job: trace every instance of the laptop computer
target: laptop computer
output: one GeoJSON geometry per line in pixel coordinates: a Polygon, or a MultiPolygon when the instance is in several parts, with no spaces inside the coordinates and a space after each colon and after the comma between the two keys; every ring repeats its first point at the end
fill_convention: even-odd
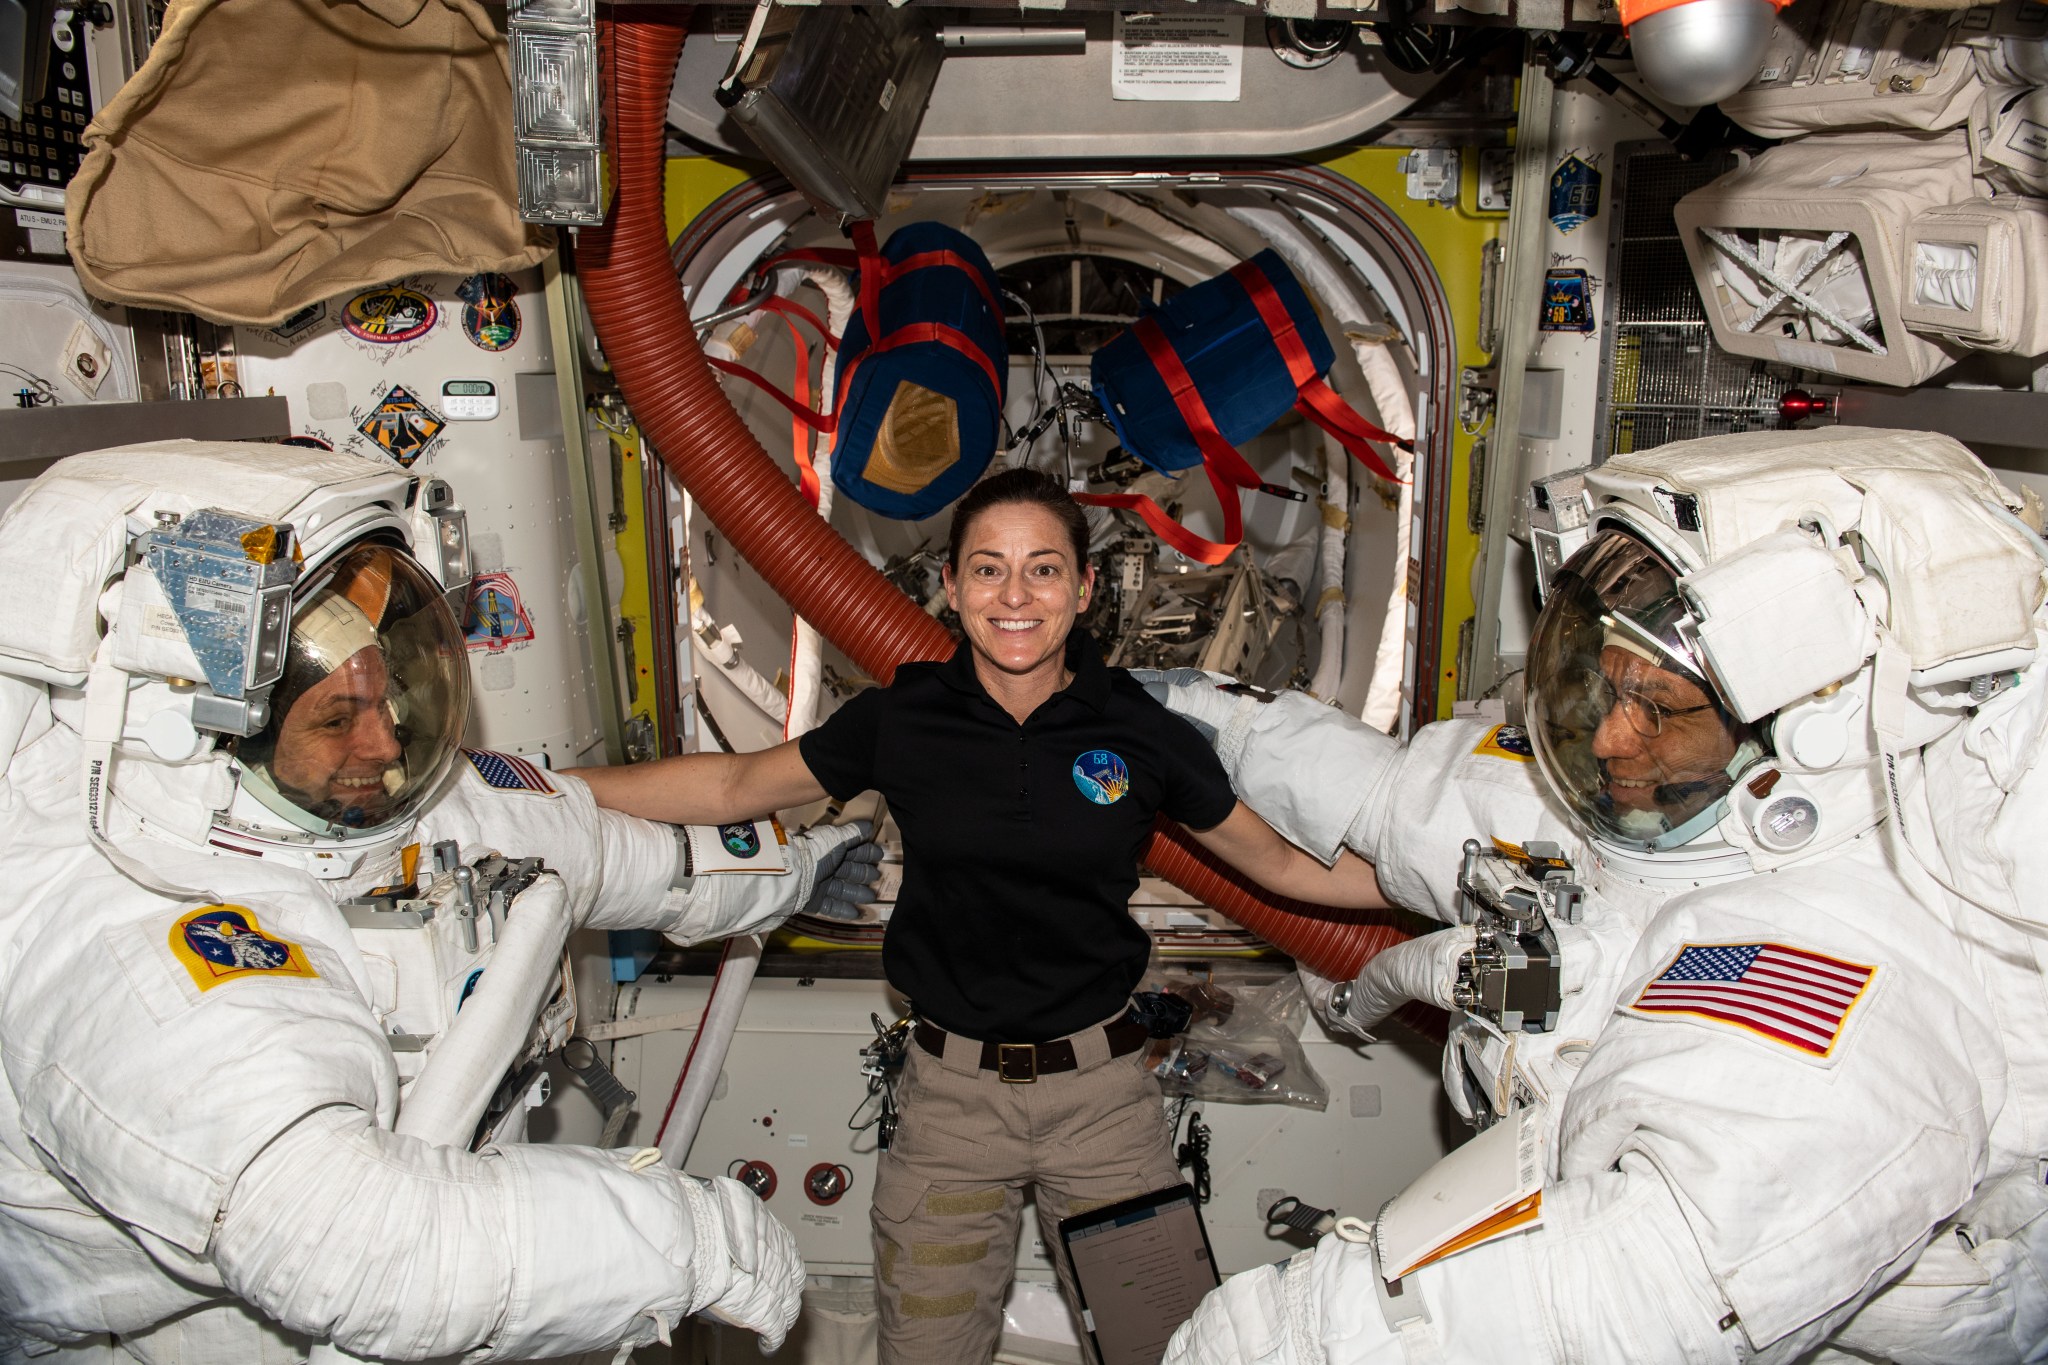
{"type": "Polygon", "coordinates": [[[1185,1183],[1060,1220],[1058,1237],[1073,1274],[1085,1329],[1098,1365],[1159,1365],[1173,1332],[1194,1313],[1202,1298],[1220,1283],[1193,1190],[1185,1183]]]}

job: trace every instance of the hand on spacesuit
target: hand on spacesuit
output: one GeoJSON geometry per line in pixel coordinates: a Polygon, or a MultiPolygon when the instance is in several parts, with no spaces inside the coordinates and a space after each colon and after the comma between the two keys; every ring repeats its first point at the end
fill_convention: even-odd
{"type": "Polygon", "coordinates": [[[1251,704],[1246,695],[1222,690],[1236,684],[1238,680],[1226,674],[1191,668],[1178,668],[1165,670],[1139,669],[1130,670],[1131,676],[1140,683],[1151,697],[1189,722],[1214,746],[1220,733],[1235,710],[1242,705],[1251,704]]]}
{"type": "Polygon", "coordinates": [[[844,825],[819,825],[791,837],[784,851],[790,872],[779,877],[742,873],[718,873],[679,878],[664,907],[672,917],[663,932],[682,943],[774,929],[797,912],[844,920],[859,920],[863,904],[873,900],[881,853],[868,820],[857,820],[844,825]]]}
{"type": "Polygon", "coordinates": [[[1340,984],[1316,974],[1306,966],[1298,967],[1304,990],[1317,1017],[1331,1027],[1371,1039],[1368,1030],[1411,1000],[1451,1009],[1451,990],[1457,979],[1460,959],[1473,950],[1476,933],[1474,926],[1455,926],[1393,945],[1370,958],[1353,979],[1341,1013],[1333,1009],[1332,998],[1340,984]]]}
{"type": "Polygon", "coordinates": [[[695,1240],[691,1268],[695,1288],[690,1313],[707,1313],[722,1321],[759,1333],[762,1354],[778,1350],[798,1315],[807,1274],[793,1236],[765,1208],[758,1197],[736,1181],[722,1177],[704,1179],[678,1173],[677,1179],[690,1215],[695,1240]]]}

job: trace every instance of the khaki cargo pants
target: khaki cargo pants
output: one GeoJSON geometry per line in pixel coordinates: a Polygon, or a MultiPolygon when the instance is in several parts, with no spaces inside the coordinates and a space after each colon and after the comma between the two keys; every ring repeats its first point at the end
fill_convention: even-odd
{"type": "Polygon", "coordinates": [[[1075,1300],[1070,1271],[1058,1249],[1057,1224],[1064,1217],[1178,1183],[1183,1178],[1172,1158],[1158,1083],[1139,1066],[1144,1051],[1112,1059],[1101,1027],[1073,1035],[1079,1068],[1024,1083],[1004,1083],[994,1072],[978,1070],[980,1043],[949,1036],[946,1057],[937,1058],[912,1041],[897,1089],[903,1118],[891,1148],[879,1157],[871,1214],[880,1316],[879,1365],[987,1365],[999,1336],[1002,1305],[1012,1279],[1024,1190],[1034,1187],[1041,1236],[1070,1305],[1075,1300]]]}

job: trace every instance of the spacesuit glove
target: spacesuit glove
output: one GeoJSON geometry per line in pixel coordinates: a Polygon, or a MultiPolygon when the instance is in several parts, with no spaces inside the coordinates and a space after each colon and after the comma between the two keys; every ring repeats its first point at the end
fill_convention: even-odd
{"type": "Polygon", "coordinates": [[[1304,989],[1318,1017],[1330,1026],[1369,1037],[1367,1031],[1409,1001],[1418,1001],[1448,1009],[1452,1007],[1451,992],[1457,979],[1460,959],[1474,949],[1476,930],[1471,926],[1454,926],[1393,945],[1368,960],[1353,981],[1344,1013],[1336,1014],[1329,1003],[1335,984],[1301,967],[1304,989]]]}
{"type": "Polygon", "coordinates": [[[664,904],[663,932],[682,944],[772,930],[796,913],[806,911],[834,918],[859,919],[860,905],[874,898],[873,887],[879,876],[880,849],[872,841],[872,825],[866,821],[818,826],[792,837],[785,849],[787,875],[718,872],[679,878],[664,904]]]}
{"type": "Polygon", "coordinates": [[[799,887],[798,912],[842,920],[859,920],[862,906],[875,900],[882,849],[873,839],[872,822],[858,819],[845,825],[819,825],[794,837],[789,845],[793,869],[809,881],[799,887]],[[808,867],[797,866],[799,860],[807,860],[808,867]]]}
{"type": "Polygon", "coordinates": [[[767,1212],[758,1197],[736,1181],[722,1177],[706,1179],[676,1173],[693,1231],[691,1314],[706,1313],[726,1323],[759,1333],[762,1354],[778,1350],[798,1315],[807,1272],[792,1234],[767,1212]]]}
{"type": "Polygon", "coordinates": [[[1168,670],[1130,669],[1131,676],[1143,686],[1149,695],[1195,727],[1213,747],[1239,704],[1252,704],[1249,698],[1220,690],[1239,681],[1230,675],[1191,668],[1177,668],[1168,670]]]}

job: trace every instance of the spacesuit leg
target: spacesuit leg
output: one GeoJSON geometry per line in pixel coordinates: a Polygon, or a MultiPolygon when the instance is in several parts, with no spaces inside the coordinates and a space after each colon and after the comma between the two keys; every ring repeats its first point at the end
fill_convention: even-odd
{"type": "Polygon", "coordinates": [[[122,1335],[119,1346],[127,1358],[149,1365],[206,1365],[210,1362],[246,1362],[250,1365],[295,1365],[305,1359],[312,1342],[268,1320],[239,1302],[223,1302],[194,1310],[139,1333],[122,1335]]]}
{"type": "MultiPolygon", "coordinates": [[[[1387,1296],[1370,1246],[1331,1236],[1281,1270],[1271,1266],[1237,1276],[1211,1295],[1169,1345],[1164,1365],[1490,1365],[1634,1365],[1643,1361],[1734,1362],[1750,1356],[1739,1324],[1708,1273],[1678,1203],[1659,1175],[1639,1158],[1625,1158],[1619,1171],[1546,1189],[1543,1224],[1461,1252],[1403,1277],[1399,1297],[1387,1296]]],[[[1793,1359],[1826,1332],[1807,1339],[1786,1338],[1782,1359],[1793,1359]]]]}

